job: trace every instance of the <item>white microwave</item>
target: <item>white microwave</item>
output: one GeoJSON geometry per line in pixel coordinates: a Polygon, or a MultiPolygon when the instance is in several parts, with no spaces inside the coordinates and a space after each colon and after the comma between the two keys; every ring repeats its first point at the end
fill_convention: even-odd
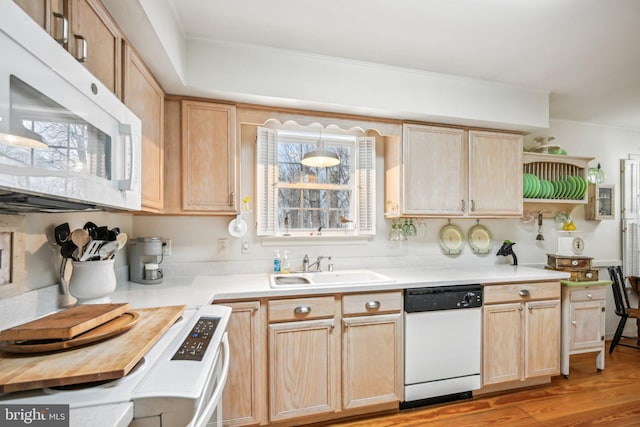
{"type": "Polygon", "coordinates": [[[141,205],[141,121],[87,70],[70,55],[12,1],[4,1],[0,15],[0,51],[3,57],[0,63],[0,210],[25,211],[49,211],[94,209],[139,210],[141,205]]]}

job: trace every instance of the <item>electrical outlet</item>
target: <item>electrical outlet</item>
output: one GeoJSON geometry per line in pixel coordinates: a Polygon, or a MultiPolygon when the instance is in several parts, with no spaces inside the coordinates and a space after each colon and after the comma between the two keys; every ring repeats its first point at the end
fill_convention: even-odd
{"type": "Polygon", "coordinates": [[[218,241],[218,254],[223,255],[227,255],[228,253],[228,239],[224,238],[219,238],[218,241]]]}
{"type": "Polygon", "coordinates": [[[162,250],[162,254],[165,256],[170,256],[172,253],[171,239],[163,239],[162,250]]]}
{"type": "Polygon", "coordinates": [[[241,239],[241,253],[244,254],[249,254],[250,252],[250,247],[249,242],[243,239],[242,241],[241,239]]]}

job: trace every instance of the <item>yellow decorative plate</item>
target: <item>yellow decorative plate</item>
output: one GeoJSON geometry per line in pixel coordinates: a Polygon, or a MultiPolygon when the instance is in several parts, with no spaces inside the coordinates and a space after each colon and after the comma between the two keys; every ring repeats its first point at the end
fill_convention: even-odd
{"type": "Polygon", "coordinates": [[[468,233],[468,240],[471,247],[474,253],[483,254],[489,253],[493,246],[492,240],[492,236],[489,230],[483,225],[478,224],[472,227],[471,227],[468,233]]]}
{"type": "Polygon", "coordinates": [[[456,255],[460,254],[464,246],[464,235],[461,229],[455,225],[450,224],[443,227],[440,231],[440,242],[441,246],[446,254],[452,255],[456,255]]]}

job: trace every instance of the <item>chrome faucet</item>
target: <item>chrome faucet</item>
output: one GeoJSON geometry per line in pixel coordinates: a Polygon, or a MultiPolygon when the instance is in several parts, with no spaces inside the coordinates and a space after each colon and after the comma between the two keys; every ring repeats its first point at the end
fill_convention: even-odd
{"type": "MultiPolygon", "coordinates": [[[[318,256],[315,262],[309,264],[309,259],[307,255],[303,258],[303,271],[306,272],[310,271],[311,268],[315,266],[316,268],[315,272],[316,271],[322,271],[321,268],[321,260],[324,259],[331,260],[332,256],[318,256]]],[[[331,272],[331,267],[330,270],[331,272]]]]}

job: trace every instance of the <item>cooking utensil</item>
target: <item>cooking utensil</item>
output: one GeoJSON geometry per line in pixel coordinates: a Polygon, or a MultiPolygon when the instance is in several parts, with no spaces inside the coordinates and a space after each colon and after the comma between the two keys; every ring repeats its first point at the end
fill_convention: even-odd
{"type": "Polygon", "coordinates": [[[118,250],[122,249],[126,244],[128,239],[128,237],[126,233],[121,233],[116,236],[116,239],[119,245],[118,248],[118,250]]]}
{"type": "Polygon", "coordinates": [[[537,242],[538,241],[542,241],[544,240],[544,236],[542,234],[542,223],[543,219],[542,212],[538,212],[538,233],[536,237],[537,242]]]}
{"type": "Polygon", "coordinates": [[[97,225],[94,223],[90,221],[89,221],[84,224],[83,229],[87,230],[89,234],[92,238],[95,238],[93,234],[95,229],[97,228],[97,225]]]}
{"type": "Polygon", "coordinates": [[[68,223],[64,223],[55,227],[54,231],[54,235],[56,243],[61,246],[69,240],[70,234],[71,233],[70,228],[68,223]]]}
{"type": "Polygon", "coordinates": [[[85,246],[91,241],[91,237],[89,235],[88,231],[84,229],[75,229],[71,234],[71,241],[77,246],[78,250],[78,257],[81,257],[85,246]]]}
{"type": "Polygon", "coordinates": [[[82,255],[79,259],[79,261],[86,261],[91,259],[95,257],[98,258],[99,254],[100,247],[106,242],[102,240],[92,240],[86,247],[82,255]]]}
{"type": "Polygon", "coordinates": [[[99,247],[98,254],[101,260],[106,260],[110,259],[114,257],[116,252],[119,248],[119,243],[116,239],[115,241],[111,241],[107,242],[99,247]]]}

